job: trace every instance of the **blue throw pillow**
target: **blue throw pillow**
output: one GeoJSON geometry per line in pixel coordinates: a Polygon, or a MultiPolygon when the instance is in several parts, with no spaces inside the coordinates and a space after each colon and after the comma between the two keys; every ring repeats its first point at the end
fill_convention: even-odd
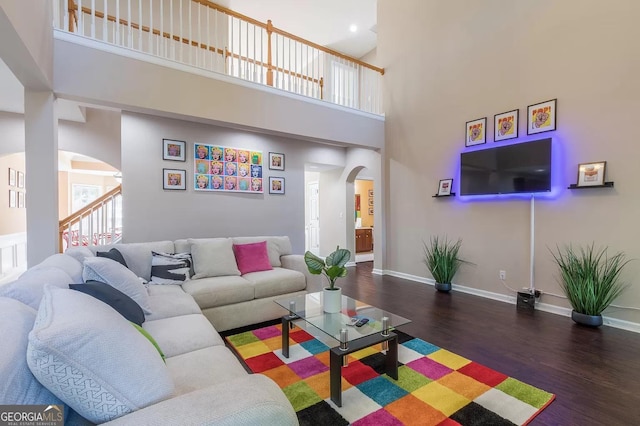
{"type": "Polygon", "coordinates": [[[83,284],[70,284],[69,288],[85,293],[107,304],[117,311],[125,318],[131,322],[140,325],[145,321],[144,313],[141,307],[132,299],[124,293],[105,283],[98,281],[90,280],[83,284]]]}
{"type": "Polygon", "coordinates": [[[113,248],[107,252],[97,252],[96,255],[98,257],[102,257],[111,259],[119,263],[128,268],[128,266],[122,254],[119,250],[113,248]]]}

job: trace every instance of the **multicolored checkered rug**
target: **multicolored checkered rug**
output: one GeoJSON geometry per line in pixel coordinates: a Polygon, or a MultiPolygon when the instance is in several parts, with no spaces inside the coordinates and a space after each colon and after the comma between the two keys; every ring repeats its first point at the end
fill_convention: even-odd
{"type": "Polygon", "coordinates": [[[281,325],[277,324],[225,337],[251,371],[269,376],[281,387],[296,411],[301,425],[355,425],[362,426],[377,425],[525,425],[555,399],[554,395],[531,386],[422,340],[397,331],[399,338],[399,381],[384,375],[384,356],[379,345],[349,355],[348,366],[342,368],[342,407],[338,407],[330,400],[329,347],[297,326],[290,333],[290,358],[284,358],[281,353],[281,325]]]}

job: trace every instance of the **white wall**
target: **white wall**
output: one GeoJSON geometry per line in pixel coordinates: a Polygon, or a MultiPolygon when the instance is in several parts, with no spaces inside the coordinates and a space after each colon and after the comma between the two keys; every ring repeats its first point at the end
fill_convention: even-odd
{"type": "Polygon", "coordinates": [[[308,162],[319,162],[340,166],[344,164],[344,149],[302,141],[177,120],[122,112],[122,159],[124,220],[123,225],[123,238],[128,242],[145,241],[194,237],[271,235],[288,235],[296,253],[304,253],[304,164],[308,162]],[[193,148],[194,142],[260,150],[267,159],[269,151],[285,153],[285,171],[270,170],[265,166],[264,177],[276,176],[285,177],[285,195],[270,195],[266,184],[264,194],[201,192],[193,191],[193,148]],[[187,162],[162,161],[162,141],[163,137],[187,141],[187,162]],[[162,186],[162,168],[174,168],[187,170],[187,191],[163,191],[162,186]]]}

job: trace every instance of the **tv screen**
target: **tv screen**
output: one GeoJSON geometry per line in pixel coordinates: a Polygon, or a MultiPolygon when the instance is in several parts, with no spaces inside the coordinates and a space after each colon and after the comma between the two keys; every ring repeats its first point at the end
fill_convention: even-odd
{"type": "Polygon", "coordinates": [[[551,191],[551,138],[527,142],[475,151],[461,153],[460,195],[531,193],[551,191]]]}

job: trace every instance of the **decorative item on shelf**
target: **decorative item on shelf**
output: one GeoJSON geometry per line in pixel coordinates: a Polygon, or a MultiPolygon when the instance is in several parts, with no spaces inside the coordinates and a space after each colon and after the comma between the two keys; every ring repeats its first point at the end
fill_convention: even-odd
{"type": "Polygon", "coordinates": [[[285,169],[285,155],[282,153],[278,153],[270,152],[269,155],[269,169],[272,170],[279,170],[284,171],[285,169]]]}
{"type": "Polygon", "coordinates": [[[269,193],[272,194],[285,194],[285,179],[282,177],[270,177],[269,180],[269,193]]]}
{"type": "Polygon", "coordinates": [[[623,269],[630,261],[625,259],[625,254],[621,251],[609,257],[607,247],[596,250],[593,243],[588,246],[575,249],[570,245],[561,249],[557,247],[555,252],[550,250],[556,263],[560,270],[559,284],[572,306],[572,318],[576,323],[596,327],[602,325],[602,313],[628,285],[621,281],[620,275],[623,269]]]}
{"type": "Polygon", "coordinates": [[[529,135],[556,130],[556,107],[557,99],[551,100],[528,106],[527,113],[527,134],[529,135]]]}
{"type": "Polygon", "coordinates": [[[178,161],[186,161],[186,157],[185,153],[186,149],[186,142],[177,140],[163,139],[163,160],[178,161]]]}
{"type": "Polygon", "coordinates": [[[451,178],[449,179],[443,179],[439,181],[438,192],[432,197],[444,197],[455,196],[455,193],[451,192],[452,188],[453,179],[451,178]]]}
{"type": "Polygon", "coordinates": [[[335,285],[337,279],[343,277],[347,276],[347,270],[345,266],[351,256],[351,252],[346,249],[340,249],[338,245],[336,250],[323,259],[308,251],[304,254],[304,259],[308,269],[311,274],[318,275],[322,274],[329,280],[329,286],[323,289],[323,308],[326,313],[336,313],[341,311],[342,304],[341,289],[335,285]]]}
{"type": "Polygon", "coordinates": [[[519,109],[494,115],[494,142],[517,138],[518,136],[518,123],[519,109]]]}
{"type": "Polygon", "coordinates": [[[606,161],[599,161],[601,162],[581,163],[578,167],[578,173],[577,184],[568,186],[570,189],[586,187],[613,187],[613,182],[605,182],[606,161]]]}
{"type": "Polygon", "coordinates": [[[474,120],[473,120],[466,123],[466,127],[465,146],[468,147],[472,146],[486,143],[486,130],[487,118],[486,117],[474,120]]]}
{"type": "Polygon", "coordinates": [[[168,169],[164,168],[163,171],[163,189],[168,190],[186,190],[186,170],[174,169],[168,169]]]}
{"type": "Polygon", "coordinates": [[[451,285],[453,278],[462,264],[469,264],[471,263],[459,257],[459,251],[463,240],[449,241],[446,237],[443,240],[436,236],[430,238],[429,244],[424,243],[424,262],[435,281],[435,289],[442,292],[447,292],[451,290],[451,285]]]}

